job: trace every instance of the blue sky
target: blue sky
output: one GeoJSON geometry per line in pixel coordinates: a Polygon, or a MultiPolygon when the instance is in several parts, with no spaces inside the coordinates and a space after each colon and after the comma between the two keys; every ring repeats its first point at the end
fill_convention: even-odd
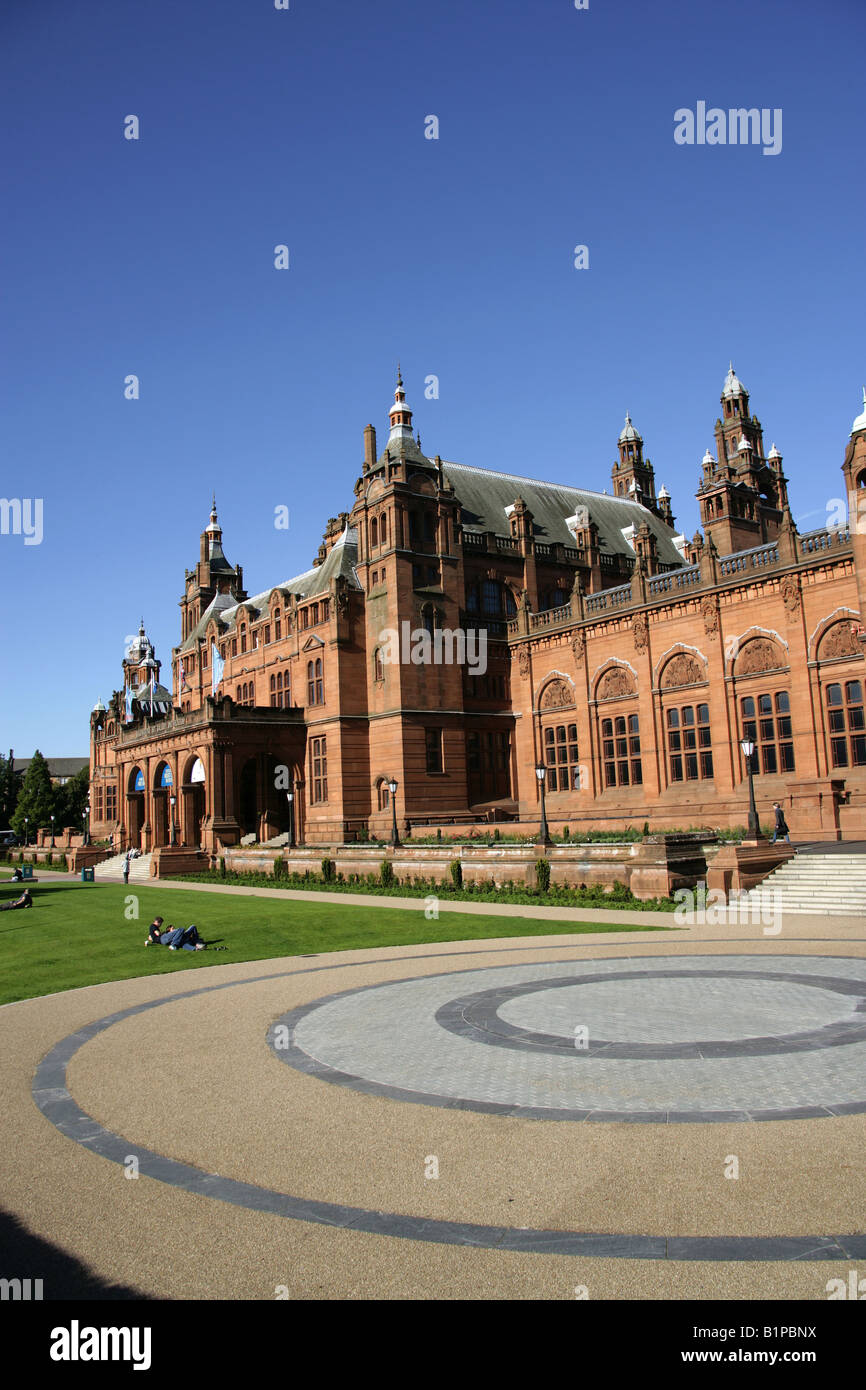
{"type": "Polygon", "coordinates": [[[42,544],[0,534],[6,617],[0,702],[0,746],[21,756],[86,754],[90,708],[119,684],[124,641],[142,616],[166,668],[180,629],[177,604],[216,490],[226,552],[255,593],[309,567],[328,517],[351,506],[367,421],[384,437],[398,357],[425,453],[600,490],[607,487],[626,408],[689,536],[699,522],[694,493],[730,357],[751,393],[751,406],[784,455],[794,514],[802,531],[823,524],[866,374],[863,334],[864,127],[861,92],[866,8],[859,0],[727,0],[726,5],[600,0],[577,12],[572,0],[295,0],[282,12],[270,0],[6,1],[0,21],[0,111],[4,150],[4,323],[0,379],[4,497],[43,500],[42,544]],[[782,153],[766,156],[760,146],[677,146],[673,112],[698,105],[782,109],[782,153]],[[290,269],[274,269],[274,246],[289,245],[290,269]],[[276,506],[290,507],[290,530],[273,528],[276,506]],[[124,139],[124,117],[138,115],[140,139],[124,139]],[[573,268],[575,245],[589,246],[589,269],[573,268]],[[124,378],[140,377],[140,399],[124,399],[124,378]],[[424,139],[426,116],[439,117],[439,140],[424,139]],[[428,375],[439,377],[439,400],[423,398],[428,375]]]}

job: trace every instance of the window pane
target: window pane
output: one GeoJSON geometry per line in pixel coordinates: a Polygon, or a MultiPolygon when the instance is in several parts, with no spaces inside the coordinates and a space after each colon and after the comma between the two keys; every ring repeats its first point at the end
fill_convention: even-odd
{"type": "Polygon", "coordinates": [[[789,695],[785,692],[780,692],[776,694],[776,708],[778,713],[789,713],[790,707],[789,695]]]}
{"type": "Polygon", "coordinates": [[[827,687],[827,701],[828,705],[842,705],[842,687],[838,684],[834,684],[827,687]]]}
{"type": "Polygon", "coordinates": [[[748,697],[743,699],[741,703],[742,713],[744,719],[750,719],[754,717],[755,713],[755,703],[753,697],[748,697]]]}
{"type": "Polygon", "coordinates": [[[862,689],[860,681],[847,682],[846,689],[847,698],[849,703],[862,703],[862,689]]]}
{"type": "Polygon", "coordinates": [[[777,767],[776,750],[773,744],[762,746],[762,753],[763,773],[772,774],[777,771],[777,767]]]}
{"type": "Polygon", "coordinates": [[[772,701],[770,695],[762,695],[758,697],[759,699],[759,707],[761,715],[767,715],[772,713],[772,701]]]}

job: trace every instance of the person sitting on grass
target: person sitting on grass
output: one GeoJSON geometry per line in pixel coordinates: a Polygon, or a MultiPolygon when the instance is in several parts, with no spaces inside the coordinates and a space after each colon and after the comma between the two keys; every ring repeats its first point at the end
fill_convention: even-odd
{"type": "Polygon", "coordinates": [[[170,950],[182,949],[191,951],[205,949],[205,944],[200,938],[197,927],[193,924],[185,928],[174,928],[171,924],[163,931],[162,926],[162,918],[156,918],[150,929],[149,934],[144,943],[148,947],[151,943],[167,945],[170,950]]]}
{"type": "Polygon", "coordinates": [[[19,898],[7,903],[0,905],[0,911],[6,911],[21,908],[28,908],[33,906],[32,897],[29,891],[26,888],[19,898]]]}
{"type": "Polygon", "coordinates": [[[13,871],[10,882],[19,882],[23,881],[23,873],[20,867],[16,867],[13,871]]]}

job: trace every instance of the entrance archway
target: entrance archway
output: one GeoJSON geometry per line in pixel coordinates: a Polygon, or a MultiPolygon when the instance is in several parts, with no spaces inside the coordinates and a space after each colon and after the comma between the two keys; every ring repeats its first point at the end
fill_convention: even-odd
{"type": "Polygon", "coordinates": [[[206,810],[206,775],[204,765],[200,757],[193,755],[187,759],[179,791],[179,804],[178,813],[180,841],[184,846],[201,847],[201,829],[206,810]]]}
{"type": "Polygon", "coordinates": [[[126,802],[126,827],[128,848],[142,848],[142,830],[145,820],[145,781],[143,771],[137,766],[131,770],[127,781],[126,802]]]}
{"type": "Polygon", "coordinates": [[[173,778],[169,764],[163,761],[158,764],[155,772],[153,788],[152,837],[154,847],[170,845],[171,836],[170,825],[170,799],[174,794],[173,778]]]}

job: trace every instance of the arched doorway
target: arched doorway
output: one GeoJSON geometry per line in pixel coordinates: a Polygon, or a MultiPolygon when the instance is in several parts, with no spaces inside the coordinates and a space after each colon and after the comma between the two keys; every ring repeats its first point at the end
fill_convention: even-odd
{"type": "Polygon", "coordinates": [[[201,829],[206,809],[206,776],[204,764],[199,756],[193,755],[186,760],[179,792],[179,837],[182,845],[200,847],[201,843],[201,829]]]}
{"type": "Polygon", "coordinates": [[[132,768],[127,781],[126,814],[127,848],[142,848],[142,830],[145,820],[145,781],[142,769],[136,766],[132,768]]]}
{"type": "Polygon", "coordinates": [[[244,764],[239,777],[238,788],[238,807],[237,818],[243,835],[258,834],[259,817],[256,758],[250,757],[244,764]]]}
{"type": "Polygon", "coordinates": [[[174,795],[173,776],[169,764],[163,761],[158,764],[155,772],[153,790],[152,839],[154,847],[169,845],[171,839],[170,820],[171,807],[170,803],[174,795]]]}

